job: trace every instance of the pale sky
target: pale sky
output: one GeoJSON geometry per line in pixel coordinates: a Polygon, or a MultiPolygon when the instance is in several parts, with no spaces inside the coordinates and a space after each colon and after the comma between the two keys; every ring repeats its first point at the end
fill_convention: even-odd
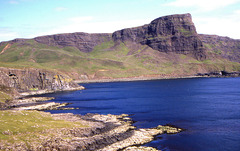
{"type": "Polygon", "coordinates": [[[117,30],[143,25],[149,23],[156,18],[163,16],[175,14],[191,13],[198,33],[205,34],[212,34],[231,37],[231,38],[240,39],[240,0],[0,0],[0,42],[10,40],[17,38],[33,38],[37,36],[62,33],[80,32],[95,33],[111,33],[117,30]]]}

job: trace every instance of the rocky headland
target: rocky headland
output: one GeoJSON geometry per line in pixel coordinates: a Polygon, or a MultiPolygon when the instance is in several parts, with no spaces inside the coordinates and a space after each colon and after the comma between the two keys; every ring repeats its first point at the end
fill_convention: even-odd
{"type": "Polygon", "coordinates": [[[50,103],[46,103],[42,101],[52,100],[54,98],[36,97],[28,98],[28,96],[40,95],[41,94],[52,93],[60,91],[68,91],[81,90],[85,88],[76,83],[69,77],[60,73],[37,69],[20,69],[4,68],[0,68],[0,82],[2,86],[2,91],[6,91],[7,88],[12,91],[5,92],[1,92],[8,96],[5,100],[1,101],[0,104],[1,109],[7,109],[11,108],[22,107],[22,109],[36,109],[40,110],[49,109],[55,109],[58,107],[62,107],[68,104],[50,103]]]}
{"type": "Polygon", "coordinates": [[[156,150],[149,147],[139,147],[139,145],[152,141],[155,135],[166,133],[178,133],[182,129],[166,126],[159,126],[155,128],[142,129],[138,129],[132,125],[132,120],[126,115],[106,115],[90,114],[84,115],[62,114],[52,114],[43,112],[31,111],[25,110],[45,110],[63,108],[67,103],[62,104],[51,102],[44,102],[54,98],[47,98],[35,97],[35,95],[65,91],[81,90],[85,88],[80,86],[75,82],[96,82],[141,80],[175,78],[210,77],[219,77],[240,76],[240,41],[226,37],[211,35],[198,34],[190,14],[177,14],[158,18],[147,24],[139,27],[122,29],[113,33],[105,34],[91,34],[80,32],[74,33],[50,35],[38,37],[31,39],[17,39],[10,41],[0,43],[0,104],[1,128],[3,129],[0,133],[0,150],[127,150],[156,150]]]}
{"type": "Polygon", "coordinates": [[[4,67],[0,68],[0,83],[5,86],[9,87],[14,88],[20,93],[22,93],[22,95],[28,95],[22,92],[29,92],[30,95],[34,95],[34,91],[37,94],[45,93],[49,92],[50,93],[55,91],[68,90],[74,90],[74,88],[79,89],[83,89],[83,87],[81,87],[77,84],[73,82],[73,81],[70,77],[65,75],[58,72],[54,72],[46,70],[37,69],[31,68],[23,69],[3,68],[4,67]]]}
{"type": "MultiPolygon", "coordinates": [[[[13,134],[12,130],[5,131],[3,132],[6,137],[15,137],[15,142],[11,143],[7,141],[1,140],[0,145],[0,150],[57,150],[61,151],[66,150],[95,150],[104,151],[131,150],[157,150],[150,147],[138,147],[141,145],[149,142],[153,140],[155,135],[159,135],[164,133],[173,134],[177,133],[182,131],[182,129],[168,126],[160,126],[160,125],[155,128],[142,129],[136,129],[136,127],[132,126],[132,120],[126,114],[120,115],[109,115],[89,114],[82,116],[83,115],[63,114],[51,114],[43,112],[39,112],[42,116],[46,117],[50,117],[54,120],[58,121],[58,120],[71,122],[76,123],[80,123],[85,126],[79,127],[74,127],[69,128],[65,127],[56,129],[45,129],[38,133],[37,138],[32,137],[32,140],[26,140],[23,142],[17,139],[21,133],[13,134]]],[[[25,112],[17,111],[23,114],[27,114],[31,117],[31,112],[34,113],[33,111],[29,112],[25,112]]],[[[26,137],[30,137],[36,133],[30,132],[24,136],[26,137]]],[[[22,119],[18,119],[17,122],[22,119]]],[[[17,114],[15,113],[9,113],[12,114],[17,114]]]]}

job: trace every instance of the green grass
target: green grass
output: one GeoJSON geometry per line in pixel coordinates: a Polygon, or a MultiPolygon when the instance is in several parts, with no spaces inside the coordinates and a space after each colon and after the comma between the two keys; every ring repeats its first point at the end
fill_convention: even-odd
{"type": "MultiPolygon", "coordinates": [[[[195,66],[203,65],[207,68],[212,68],[212,66],[224,66],[220,62],[213,59],[202,61],[197,60],[188,56],[179,54],[174,54],[176,58],[180,59],[175,64],[174,57],[172,58],[166,54],[162,53],[160,54],[155,50],[143,45],[140,45],[134,49],[130,49],[127,44],[121,43],[117,45],[112,41],[106,41],[96,46],[92,52],[86,53],[80,51],[74,47],[65,47],[63,48],[45,45],[32,40],[28,40],[21,44],[15,43],[2,54],[0,56],[0,67],[23,68],[35,68],[55,71],[55,70],[66,73],[74,72],[80,74],[94,75],[99,78],[103,77],[112,78],[129,77],[156,74],[172,74],[186,71],[189,72],[191,68],[195,70],[195,66]]],[[[234,65],[229,61],[225,63],[228,68],[237,69],[238,63],[234,65]]],[[[182,29],[181,32],[185,32],[187,30],[182,29]]],[[[205,47],[213,47],[209,45],[205,45],[205,47]]],[[[5,46],[1,46],[2,50],[5,46]]],[[[222,52],[214,52],[219,54],[222,52]]]]}
{"type": "Polygon", "coordinates": [[[205,43],[203,43],[203,45],[205,48],[212,49],[214,47],[212,45],[205,43]]]}
{"type": "Polygon", "coordinates": [[[189,36],[193,35],[193,32],[185,29],[183,27],[179,27],[181,28],[177,28],[179,29],[177,30],[185,36],[189,36]]]}
{"type": "Polygon", "coordinates": [[[7,45],[7,43],[3,44],[0,46],[0,53],[7,45]]]}
{"type": "Polygon", "coordinates": [[[218,49],[212,51],[215,52],[213,53],[220,55],[222,54],[222,51],[218,49]]]}
{"type": "Polygon", "coordinates": [[[204,47],[208,49],[208,53],[213,53],[214,54],[221,55],[222,53],[223,52],[219,49],[217,49],[216,45],[217,47],[220,43],[222,46],[222,43],[220,42],[216,44],[217,45],[203,43],[204,47]]]}
{"type": "Polygon", "coordinates": [[[1,103],[5,103],[6,100],[12,100],[12,99],[11,95],[8,94],[2,91],[0,91],[0,101],[1,103]]]}
{"type": "Polygon", "coordinates": [[[5,101],[10,100],[14,99],[11,97],[14,95],[14,91],[13,88],[10,88],[3,85],[0,85],[0,101],[1,103],[5,103],[5,101]]]}
{"type": "Polygon", "coordinates": [[[72,122],[61,120],[57,120],[53,119],[49,113],[34,111],[0,111],[0,140],[2,141],[6,141],[12,143],[18,141],[31,142],[31,138],[35,137],[36,136],[40,137],[40,135],[49,135],[45,133],[43,132],[49,129],[55,129],[55,133],[56,132],[61,128],[65,128],[86,127],[79,122],[72,122]]]}
{"type": "Polygon", "coordinates": [[[111,40],[112,41],[107,41],[102,43],[99,45],[95,46],[94,50],[97,51],[101,50],[108,49],[114,46],[114,42],[111,40]]]}
{"type": "Polygon", "coordinates": [[[186,60],[187,56],[182,54],[180,54],[180,59],[184,60],[185,58],[186,60]]]}

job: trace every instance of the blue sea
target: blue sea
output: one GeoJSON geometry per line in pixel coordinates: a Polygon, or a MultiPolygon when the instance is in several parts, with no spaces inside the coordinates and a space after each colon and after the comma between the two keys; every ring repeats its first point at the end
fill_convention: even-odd
{"type": "Polygon", "coordinates": [[[50,94],[44,95],[56,97],[55,102],[64,102],[73,103],[67,107],[74,107],[80,109],[68,110],[59,110],[47,111],[53,113],[63,113],[70,112],[76,114],[96,113],[103,114],[130,114],[133,121],[137,121],[133,124],[139,128],[148,128],[160,125],[171,124],[186,130],[178,134],[168,135],[166,134],[157,136],[155,140],[145,145],[154,147],[166,151],[240,151],[240,78],[195,78],[193,79],[178,79],[125,82],[94,83],[82,84],[86,89],[79,91],[50,94]]]}

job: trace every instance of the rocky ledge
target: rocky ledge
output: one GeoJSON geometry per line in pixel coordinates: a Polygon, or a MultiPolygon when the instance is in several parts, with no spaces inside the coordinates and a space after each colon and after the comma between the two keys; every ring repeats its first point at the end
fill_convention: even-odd
{"type": "Polygon", "coordinates": [[[240,72],[233,72],[221,71],[219,72],[215,72],[203,73],[199,73],[195,75],[198,77],[200,76],[201,77],[239,77],[240,76],[240,72]]]}
{"type": "Polygon", "coordinates": [[[71,87],[62,89],[54,90],[45,89],[43,90],[36,90],[28,91],[20,93],[20,95],[24,97],[25,96],[42,95],[40,94],[43,94],[52,93],[64,91],[74,91],[86,89],[82,86],[79,86],[75,87],[71,87]]]}
{"type": "Polygon", "coordinates": [[[45,110],[66,110],[73,109],[75,108],[64,107],[66,106],[70,104],[71,103],[62,103],[50,102],[46,102],[44,101],[49,101],[55,99],[54,97],[24,97],[26,98],[21,98],[10,101],[6,104],[8,105],[7,109],[16,110],[36,110],[40,111],[45,110]]]}
{"type": "Polygon", "coordinates": [[[49,102],[45,103],[31,103],[17,106],[13,106],[12,109],[15,110],[39,110],[37,111],[46,110],[61,110],[74,109],[72,108],[63,108],[68,105],[70,104],[68,103],[58,103],[52,102],[49,102]]]}
{"type": "MultiPolygon", "coordinates": [[[[155,128],[141,129],[137,129],[132,125],[132,121],[126,114],[120,115],[110,115],[88,114],[83,116],[79,115],[75,115],[70,113],[66,113],[64,114],[50,114],[53,118],[57,120],[64,120],[74,122],[79,122],[84,125],[88,125],[85,127],[68,128],[54,129],[48,129],[43,131],[40,135],[37,140],[28,140],[31,142],[14,143],[10,144],[4,143],[0,141],[0,150],[60,150],[77,150],[81,151],[86,150],[112,151],[119,150],[124,150],[128,151],[133,150],[157,150],[150,147],[138,147],[141,145],[149,142],[153,140],[154,136],[166,133],[172,134],[177,133],[182,131],[182,129],[168,126],[159,126],[155,128]]],[[[49,114],[51,113],[42,112],[42,114],[49,114]]]]}

